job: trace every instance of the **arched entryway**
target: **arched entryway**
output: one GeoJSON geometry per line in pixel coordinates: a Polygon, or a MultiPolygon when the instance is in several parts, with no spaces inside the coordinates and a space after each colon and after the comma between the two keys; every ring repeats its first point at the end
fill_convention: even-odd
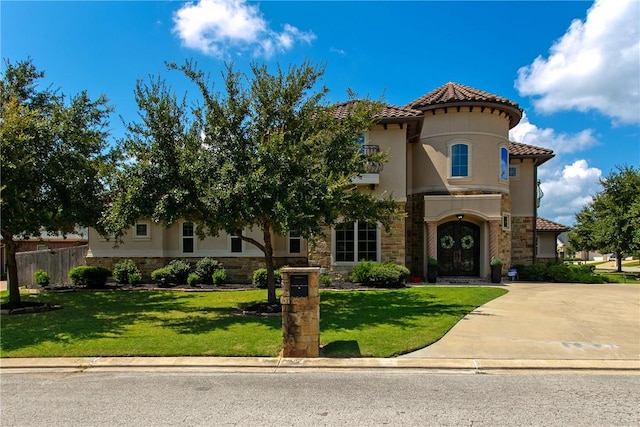
{"type": "Polygon", "coordinates": [[[472,223],[460,220],[455,220],[439,225],[437,234],[438,238],[437,244],[438,248],[437,261],[438,259],[438,274],[441,276],[478,276],[480,272],[480,227],[472,223]]]}

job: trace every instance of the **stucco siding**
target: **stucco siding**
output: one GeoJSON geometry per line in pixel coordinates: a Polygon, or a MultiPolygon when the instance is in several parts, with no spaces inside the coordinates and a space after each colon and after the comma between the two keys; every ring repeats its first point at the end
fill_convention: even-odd
{"type": "Polygon", "coordinates": [[[508,145],[508,118],[495,112],[491,114],[488,109],[482,113],[478,107],[472,111],[464,106],[459,113],[451,108],[446,114],[443,110],[436,110],[436,114],[427,113],[425,116],[419,144],[413,145],[411,155],[413,175],[409,193],[471,191],[509,192],[508,181],[500,180],[500,148],[508,145]],[[469,177],[452,177],[450,166],[450,147],[457,143],[467,144],[469,148],[469,177]]]}

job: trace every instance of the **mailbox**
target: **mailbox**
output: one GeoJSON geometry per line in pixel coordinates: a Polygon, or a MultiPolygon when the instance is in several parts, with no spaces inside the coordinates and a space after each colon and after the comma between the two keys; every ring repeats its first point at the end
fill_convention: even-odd
{"type": "Polygon", "coordinates": [[[291,274],[290,277],[290,297],[309,297],[309,276],[306,274],[291,274]]]}

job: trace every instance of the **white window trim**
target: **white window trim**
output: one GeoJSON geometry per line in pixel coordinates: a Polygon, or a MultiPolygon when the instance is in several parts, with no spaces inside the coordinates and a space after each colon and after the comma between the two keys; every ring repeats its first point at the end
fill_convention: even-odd
{"type": "Polygon", "coordinates": [[[151,229],[150,222],[148,221],[136,221],[133,227],[133,240],[138,241],[147,241],[151,240],[151,229]],[[146,226],[147,234],[145,235],[141,235],[137,234],[137,229],[138,225],[144,225],[146,226]]]}
{"type": "Polygon", "coordinates": [[[511,231],[511,214],[509,213],[502,213],[502,229],[505,231],[511,231]],[[505,220],[506,219],[507,224],[505,227],[505,220]]]}
{"type": "MultiPolygon", "coordinates": [[[[339,266],[351,266],[359,264],[360,260],[348,261],[336,261],[336,231],[334,227],[331,227],[331,259],[332,265],[339,266]]],[[[377,262],[381,262],[382,255],[381,250],[381,229],[379,223],[376,226],[376,254],[377,262]]],[[[358,226],[359,222],[355,220],[354,233],[354,257],[356,257],[358,252],[357,248],[358,244],[358,240],[357,236],[358,232],[358,226]]]]}
{"type": "Polygon", "coordinates": [[[457,140],[449,142],[447,145],[448,151],[447,165],[448,171],[448,179],[457,180],[461,180],[468,179],[472,178],[473,173],[472,168],[472,163],[473,154],[472,156],[473,147],[470,141],[466,140],[457,140]],[[456,145],[466,145],[468,150],[467,153],[468,160],[467,161],[467,170],[468,174],[465,176],[452,176],[452,163],[453,159],[452,152],[452,148],[456,145]]]}
{"type": "Polygon", "coordinates": [[[512,167],[515,171],[515,175],[513,176],[509,175],[509,180],[518,180],[520,176],[520,169],[518,165],[511,165],[510,163],[509,168],[510,171],[512,167]]]}
{"type": "Polygon", "coordinates": [[[245,241],[236,236],[232,235],[228,235],[228,252],[233,255],[240,254],[244,253],[246,249],[245,246],[245,241]],[[241,245],[241,251],[239,252],[233,252],[232,247],[232,240],[235,238],[240,239],[241,245]]]}
{"type": "Polygon", "coordinates": [[[180,238],[180,253],[183,254],[189,254],[194,255],[197,251],[197,241],[195,233],[195,224],[189,221],[182,221],[180,224],[180,228],[179,232],[180,238]],[[184,252],[184,248],[183,241],[184,243],[184,238],[191,238],[193,241],[193,252],[184,252]],[[193,236],[184,236],[183,231],[184,231],[183,227],[185,223],[191,223],[193,226],[193,236]]]}

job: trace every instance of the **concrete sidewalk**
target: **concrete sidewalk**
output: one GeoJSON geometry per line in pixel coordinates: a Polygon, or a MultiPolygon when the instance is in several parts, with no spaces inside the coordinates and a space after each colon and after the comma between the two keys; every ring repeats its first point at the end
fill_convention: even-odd
{"type": "Polygon", "coordinates": [[[439,341],[421,350],[396,358],[363,358],[345,359],[323,358],[304,359],[282,358],[178,357],[120,357],[0,359],[1,372],[45,371],[64,372],[111,372],[125,370],[160,372],[251,372],[274,373],[355,370],[363,372],[396,372],[441,371],[474,372],[531,371],[542,372],[591,371],[640,375],[640,285],[596,285],[529,283],[506,284],[509,293],[478,308],[464,318],[439,341]]]}

